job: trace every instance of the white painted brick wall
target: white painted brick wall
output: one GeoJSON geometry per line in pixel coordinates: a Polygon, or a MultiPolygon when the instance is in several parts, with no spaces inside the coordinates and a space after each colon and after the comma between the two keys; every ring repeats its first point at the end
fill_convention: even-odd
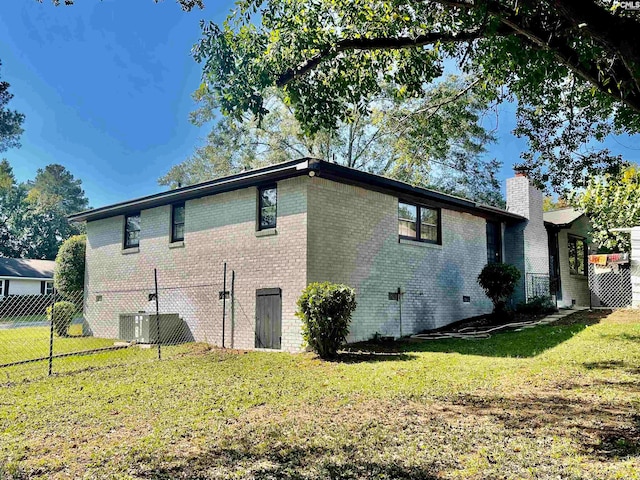
{"type": "MultiPolygon", "coordinates": [[[[571,235],[583,237],[588,241],[590,226],[588,221],[585,217],[581,217],[573,223],[570,229],[561,229],[558,233],[558,246],[560,273],[560,281],[562,292],[562,299],[557,303],[561,307],[570,307],[573,299],[576,305],[586,307],[590,306],[589,297],[588,275],[571,275],[569,265],[568,238],[571,235]]],[[[585,268],[589,267],[585,264],[585,268]]]]}
{"type": "Polygon", "coordinates": [[[255,339],[255,298],[257,289],[276,287],[282,288],[283,321],[282,344],[284,350],[299,350],[301,342],[299,321],[295,316],[295,303],[306,282],[306,176],[278,182],[278,203],[277,236],[256,237],[257,188],[248,188],[186,202],[185,239],[184,248],[169,248],[170,205],[141,211],[141,236],[139,253],[122,254],[123,216],[89,222],[87,226],[88,241],[86,283],[88,292],[87,319],[95,335],[113,338],[117,335],[118,314],[124,312],[153,311],[154,305],[148,303],[148,293],[153,291],[153,268],[158,270],[160,309],[162,313],[180,313],[186,320],[195,339],[217,345],[222,343],[222,302],[218,300],[218,292],[222,290],[223,262],[227,262],[229,283],[232,269],[236,272],[234,325],[231,321],[231,306],[228,301],[225,346],[239,348],[253,348],[255,339]],[[101,302],[95,302],[99,293],[103,298],[101,302]]]}
{"type": "Polygon", "coordinates": [[[469,214],[442,209],[442,246],[398,243],[398,201],[396,197],[353,186],[340,184],[316,177],[310,182],[308,196],[308,280],[346,283],[356,289],[358,306],[355,312],[351,329],[350,341],[368,340],[376,332],[386,335],[398,336],[400,332],[399,304],[389,300],[387,295],[400,287],[406,293],[403,299],[403,334],[439,327],[461,319],[490,312],[491,304],[475,281],[486,262],[486,220],[469,214]],[[463,303],[463,295],[471,296],[471,303],[463,303]]]}
{"type": "Polygon", "coordinates": [[[507,197],[507,210],[511,212],[525,217],[528,221],[508,227],[505,236],[505,261],[514,265],[520,269],[522,277],[514,295],[514,302],[519,302],[525,300],[525,283],[527,274],[534,274],[549,275],[549,265],[548,238],[543,219],[543,193],[532,185],[526,176],[518,176],[507,179],[506,183],[507,197]]]}

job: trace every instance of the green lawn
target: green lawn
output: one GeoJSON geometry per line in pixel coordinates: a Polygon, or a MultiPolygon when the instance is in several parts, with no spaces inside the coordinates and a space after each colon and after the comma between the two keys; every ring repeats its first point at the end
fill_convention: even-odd
{"type": "Polygon", "coordinates": [[[47,320],[47,316],[43,314],[41,315],[14,316],[0,316],[0,324],[8,323],[11,324],[21,324],[37,322],[43,322],[47,320]]]}
{"type": "Polygon", "coordinates": [[[0,478],[139,478],[434,479],[447,478],[496,479],[500,478],[631,479],[640,477],[640,314],[620,311],[600,320],[581,314],[577,323],[500,334],[486,340],[453,340],[404,344],[400,349],[381,348],[379,352],[346,354],[338,362],[323,362],[308,354],[213,351],[201,345],[182,346],[167,361],[145,360],[125,365],[8,384],[0,387],[0,478]]]}

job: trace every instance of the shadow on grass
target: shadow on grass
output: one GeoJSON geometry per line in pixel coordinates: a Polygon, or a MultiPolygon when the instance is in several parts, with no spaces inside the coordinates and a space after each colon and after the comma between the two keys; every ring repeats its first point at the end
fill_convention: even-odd
{"type": "Polygon", "coordinates": [[[349,364],[364,363],[373,363],[389,361],[407,361],[414,360],[418,357],[410,353],[373,351],[368,349],[364,351],[360,350],[345,351],[340,353],[336,358],[331,360],[333,363],[345,363],[349,364]]]}
{"type": "Polygon", "coordinates": [[[410,353],[431,352],[454,353],[491,357],[522,358],[534,357],[568,340],[585,329],[585,325],[575,324],[564,326],[542,326],[521,331],[513,331],[494,334],[490,338],[478,339],[450,339],[430,340],[410,339],[384,344],[360,344],[351,346],[350,350],[365,350],[372,355],[381,354],[413,357],[410,353]]]}
{"type": "MultiPolygon", "coordinates": [[[[629,405],[615,405],[599,403],[588,400],[584,397],[574,398],[564,396],[560,389],[558,394],[544,394],[522,395],[511,397],[476,397],[472,395],[460,397],[456,403],[464,406],[465,413],[475,415],[489,415],[509,429],[517,431],[528,431],[545,430],[559,436],[570,435],[580,443],[584,454],[593,455],[602,459],[609,459],[640,454],[640,416],[629,405]]],[[[596,382],[592,385],[596,387],[601,384],[596,382]]]]}
{"type": "Polygon", "coordinates": [[[583,363],[583,366],[589,370],[619,370],[627,374],[640,375],[640,368],[637,366],[631,365],[623,361],[617,360],[610,360],[608,361],[589,362],[583,363]]]}
{"type": "Polygon", "coordinates": [[[152,468],[137,474],[136,478],[170,479],[177,478],[208,478],[212,472],[224,472],[224,478],[280,479],[296,480],[323,479],[361,479],[436,480],[438,469],[434,465],[429,467],[407,466],[397,462],[379,462],[368,459],[353,459],[353,452],[335,448],[289,446],[283,449],[274,448],[263,452],[257,447],[247,443],[240,446],[221,448],[213,448],[203,453],[182,460],[179,465],[152,468]],[[335,453],[346,459],[336,462],[335,453]]]}

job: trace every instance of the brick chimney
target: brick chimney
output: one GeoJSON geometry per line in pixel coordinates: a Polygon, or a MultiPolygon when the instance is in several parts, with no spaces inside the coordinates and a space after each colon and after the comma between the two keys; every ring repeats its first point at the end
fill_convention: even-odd
{"type": "Polygon", "coordinates": [[[514,265],[522,272],[522,278],[514,296],[516,302],[524,301],[526,297],[526,290],[535,277],[537,282],[544,282],[544,277],[549,275],[549,262],[548,235],[544,225],[543,214],[543,193],[531,183],[525,170],[516,170],[514,177],[507,179],[506,186],[507,210],[527,219],[519,223],[511,225],[505,230],[505,261],[514,265]]]}

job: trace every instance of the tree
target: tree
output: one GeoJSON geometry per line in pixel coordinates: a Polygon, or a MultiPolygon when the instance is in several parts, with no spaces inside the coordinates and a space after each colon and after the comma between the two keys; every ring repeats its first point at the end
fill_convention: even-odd
{"type": "Polygon", "coordinates": [[[444,59],[454,59],[461,70],[483,79],[473,89],[490,93],[498,100],[517,100],[518,134],[528,139],[530,149],[522,158],[531,169],[530,175],[539,183],[549,182],[557,191],[567,187],[567,182],[584,183],[593,172],[615,174],[624,165],[620,158],[593,146],[608,135],[640,132],[640,44],[637,33],[640,23],[637,14],[602,0],[384,0],[377,2],[332,1],[242,0],[224,24],[203,23],[202,38],[193,51],[196,60],[203,63],[203,89],[211,96],[222,113],[239,119],[247,111],[262,120],[268,112],[264,96],[274,85],[282,90],[286,103],[292,107],[305,132],[335,129],[341,121],[346,121],[363,101],[390,87],[398,98],[421,97],[424,85],[442,76],[444,59]]]}
{"type": "MultiPolygon", "coordinates": [[[[24,121],[24,115],[14,110],[7,109],[7,105],[13,96],[9,91],[10,84],[5,81],[0,81],[0,153],[8,149],[20,146],[19,139],[23,132],[22,125],[24,121]]],[[[0,67],[2,65],[0,61],[0,67]]]]}
{"type": "MultiPolygon", "coordinates": [[[[400,101],[388,95],[380,96],[354,112],[348,122],[342,122],[336,130],[324,130],[311,135],[305,134],[291,109],[276,94],[269,99],[269,112],[259,125],[249,114],[239,121],[229,116],[215,123],[205,146],[198,148],[193,156],[186,161],[173,167],[158,183],[174,188],[269,164],[302,157],[315,157],[329,160],[354,168],[399,179],[413,184],[437,189],[493,205],[502,205],[502,197],[496,175],[501,165],[497,161],[485,158],[486,144],[495,141],[494,137],[482,124],[482,117],[487,107],[487,100],[472,93],[473,80],[451,76],[434,86],[427,88],[422,98],[400,101]]],[[[211,120],[211,97],[197,96],[201,107],[193,116],[197,125],[211,120]]]]}
{"type": "Polygon", "coordinates": [[[637,165],[627,167],[619,176],[607,175],[600,177],[592,178],[584,191],[576,192],[570,199],[572,203],[589,217],[592,230],[592,238],[602,249],[617,252],[629,252],[631,247],[629,234],[610,231],[615,228],[635,227],[640,224],[640,170],[637,165]]]}
{"type": "MultiPolygon", "coordinates": [[[[61,172],[61,182],[41,182],[43,172],[51,171],[48,167],[39,171],[34,182],[17,183],[11,167],[7,161],[3,160],[0,165],[0,256],[24,258],[54,259],[62,242],[66,239],[81,232],[80,227],[69,223],[66,217],[73,205],[79,205],[87,202],[81,189],[79,198],[69,200],[49,193],[57,189],[65,195],[79,195],[77,187],[81,184],[63,168],[61,172]],[[35,183],[41,186],[34,191],[35,183]]],[[[58,171],[57,166],[53,170],[58,171]]]]}
{"type": "Polygon", "coordinates": [[[38,169],[36,176],[33,182],[29,182],[29,200],[42,206],[58,207],[63,214],[68,215],[88,209],[89,203],[84,191],[81,186],[83,181],[76,179],[64,166],[57,164],[51,164],[42,169],[38,169]]]}
{"type": "Polygon", "coordinates": [[[543,200],[543,211],[546,212],[552,211],[560,209],[567,208],[571,206],[565,197],[560,197],[556,200],[551,196],[546,196],[543,200]]]}
{"type": "Polygon", "coordinates": [[[59,250],[55,260],[54,280],[55,288],[64,296],[72,297],[73,293],[83,290],[84,286],[85,267],[86,235],[77,235],[69,238],[64,241],[59,250]]]}

